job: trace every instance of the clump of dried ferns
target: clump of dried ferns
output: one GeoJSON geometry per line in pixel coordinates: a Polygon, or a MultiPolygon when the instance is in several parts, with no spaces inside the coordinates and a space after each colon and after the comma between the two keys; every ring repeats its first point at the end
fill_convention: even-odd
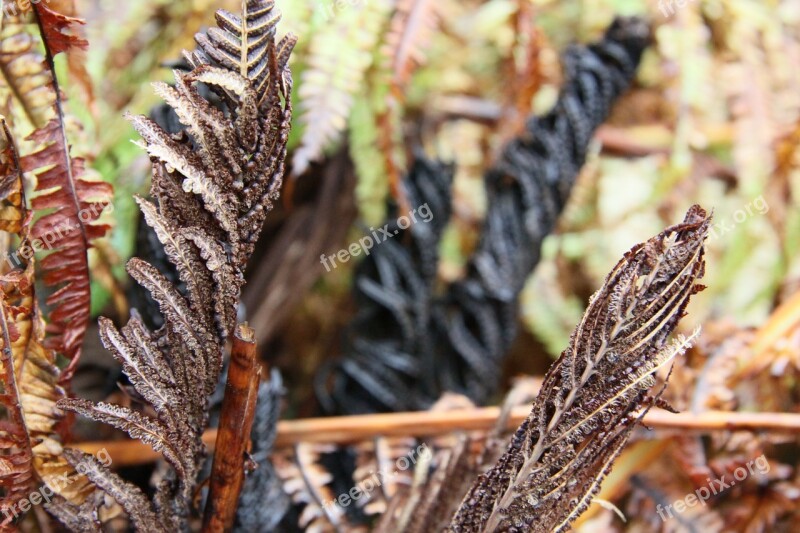
{"type": "MultiPolygon", "coordinates": [[[[136,313],[120,331],[108,319],[99,319],[102,342],[122,365],[138,397],[149,409],[143,412],[124,407],[75,399],[59,401],[61,407],[122,429],[162,453],[173,470],[159,485],[152,501],[138,488],[102,466],[95,458],[70,451],[68,460],[84,463],[87,477],[126,510],[138,531],[185,530],[192,513],[192,503],[205,453],[201,437],[208,420],[208,402],[219,381],[226,339],[233,331],[244,270],[267,213],[278,196],[282,180],[291,109],[291,76],[286,65],[296,39],[291,35],[276,41],[276,25],[280,17],[271,0],[246,0],[241,16],[220,9],[216,27],[196,36],[198,48],[185,56],[192,69],[189,73],[175,71],[175,86],[155,83],[156,93],[174,110],[186,130],[172,136],[147,117],[130,117],[153,164],[152,201],[137,199],[148,225],[153,228],[186,290],[179,290],[151,265],[135,257],[127,264],[130,275],[151,293],[161,309],[165,325],[151,333],[136,313]],[[222,102],[221,110],[200,95],[197,84],[208,86],[222,102]]],[[[59,499],[49,509],[84,530],[99,528],[93,509],[79,510],[59,499]]]]}
{"type": "Polygon", "coordinates": [[[56,408],[56,402],[66,396],[64,388],[59,383],[64,371],[57,365],[57,353],[46,345],[45,324],[35,288],[36,278],[36,261],[27,251],[32,251],[31,215],[26,206],[22,169],[15,142],[3,118],[0,144],[0,170],[3,176],[0,182],[0,225],[3,231],[17,236],[19,243],[15,255],[18,267],[0,275],[0,405],[0,511],[0,531],[25,514],[22,503],[36,489],[41,486],[70,501],[82,502],[93,490],[86,479],[78,474],[62,455],[62,447],[68,430],[62,413],[56,408]]]}
{"type": "Polygon", "coordinates": [[[631,249],[610,273],[603,286],[592,298],[582,320],[573,333],[569,346],[549,371],[529,417],[518,429],[506,451],[486,473],[482,474],[465,497],[450,526],[450,531],[563,531],[586,508],[643,414],[659,401],[663,386],[654,392],[657,372],[670,368],[674,358],[689,346],[691,339],[680,337],[670,344],[667,340],[684,314],[690,297],[703,288],[697,282],[704,272],[704,243],[709,227],[709,219],[701,208],[693,206],[682,223],[671,227],[650,240],[631,249]]]}
{"type": "MultiPolygon", "coordinates": [[[[650,35],[647,25],[639,19],[618,19],[600,41],[587,47],[569,48],[564,59],[566,81],[555,108],[547,115],[531,119],[524,134],[507,145],[494,168],[487,172],[486,183],[489,206],[479,246],[471,260],[466,277],[435,295],[433,282],[425,277],[436,270],[437,258],[431,251],[421,256],[417,250],[435,250],[442,226],[449,216],[449,188],[443,189],[444,196],[431,205],[434,229],[413,227],[405,244],[386,242],[375,248],[355,278],[360,311],[344,351],[343,361],[330,371],[332,384],[324,373],[318,391],[328,409],[344,413],[426,409],[445,391],[461,392],[481,404],[497,389],[503,358],[516,335],[518,298],[525,280],[538,262],[542,240],[552,231],[586,155],[594,130],[606,119],[613,103],[628,87],[650,35]]],[[[413,190],[418,187],[418,163],[407,180],[409,206],[421,206],[413,190]]],[[[432,166],[434,184],[446,183],[450,179],[443,169],[432,166]]]]}

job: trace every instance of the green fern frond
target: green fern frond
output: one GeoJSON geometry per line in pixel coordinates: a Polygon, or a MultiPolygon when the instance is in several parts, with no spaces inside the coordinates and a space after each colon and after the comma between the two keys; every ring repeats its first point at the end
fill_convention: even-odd
{"type": "Polygon", "coordinates": [[[328,147],[340,140],[355,102],[364,91],[365,74],[373,63],[373,50],[378,43],[384,30],[393,4],[392,0],[374,0],[349,6],[327,13],[330,20],[315,34],[310,46],[307,68],[302,74],[298,94],[302,100],[300,123],[304,131],[301,143],[294,155],[293,174],[300,175],[306,171],[310,163],[320,158],[328,147]]]}

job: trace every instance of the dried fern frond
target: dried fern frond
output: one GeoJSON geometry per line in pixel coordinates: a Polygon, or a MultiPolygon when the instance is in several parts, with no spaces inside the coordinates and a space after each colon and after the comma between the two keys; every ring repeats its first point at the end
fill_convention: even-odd
{"type": "MultiPolygon", "coordinates": [[[[2,18],[0,25],[0,75],[2,79],[0,86],[0,93],[4,101],[14,99],[18,102],[20,114],[34,128],[43,127],[52,115],[54,96],[51,89],[51,74],[39,50],[40,42],[39,37],[31,33],[28,22],[22,14],[11,15],[9,10],[2,18]]],[[[3,0],[2,7],[6,8],[16,4],[16,0],[3,0]]]]}
{"type": "Polygon", "coordinates": [[[36,191],[40,194],[31,200],[33,211],[41,212],[55,208],[37,219],[32,229],[32,237],[53,246],[41,262],[45,284],[56,289],[45,302],[50,306],[47,344],[70,360],[70,365],[62,376],[62,382],[68,381],[75,370],[90,316],[91,303],[88,252],[92,241],[105,235],[110,226],[96,222],[113,197],[112,185],[102,181],[90,181],[80,178],[84,173],[84,160],[71,157],[64,124],[64,116],[59,111],[59,117],[33,133],[29,139],[39,147],[37,151],[22,158],[23,168],[37,177],[36,191]]]}
{"type": "Polygon", "coordinates": [[[680,337],[672,344],[666,342],[684,314],[690,297],[703,288],[696,282],[704,273],[704,243],[709,227],[709,218],[699,206],[692,206],[683,222],[632,248],[608,275],[603,286],[592,298],[581,322],[573,333],[569,346],[549,370],[529,417],[518,429],[507,450],[490,470],[481,476],[464,499],[450,526],[450,531],[563,531],[588,505],[639,419],[656,401],[662,391],[650,392],[656,383],[655,374],[670,367],[673,359],[690,345],[692,339],[680,337]]]}
{"type": "Polygon", "coordinates": [[[31,217],[25,202],[22,171],[14,140],[4,119],[0,116],[0,149],[0,198],[3,204],[0,219],[0,229],[14,234],[21,240],[14,256],[18,267],[0,275],[0,343],[2,350],[0,404],[4,419],[0,424],[0,483],[6,512],[4,525],[8,526],[13,517],[26,514],[15,506],[21,498],[28,497],[38,484],[46,486],[56,495],[79,505],[93,490],[87,479],[79,475],[61,454],[65,430],[63,413],[56,407],[56,402],[67,396],[59,383],[62,373],[56,363],[56,353],[45,346],[45,327],[35,293],[35,266],[30,227],[31,217]]]}
{"type": "MultiPolygon", "coordinates": [[[[20,401],[20,394],[15,375],[15,359],[11,344],[21,336],[7,316],[7,303],[0,299],[0,320],[2,349],[0,371],[0,383],[2,390],[0,396],[0,404],[2,416],[0,420],[0,481],[4,506],[12,510],[23,499],[27,497],[34,482],[33,459],[31,444],[27,431],[20,401]]],[[[1,526],[7,526],[8,514],[1,526]]]]}
{"type": "Polygon", "coordinates": [[[426,326],[431,320],[438,261],[438,245],[450,216],[450,189],[453,177],[453,167],[427,160],[420,155],[415,162],[405,182],[406,198],[416,207],[427,206],[431,216],[428,222],[419,221],[406,229],[398,228],[396,218],[385,227],[390,234],[397,232],[394,238],[382,242],[358,268],[355,283],[356,300],[361,306],[349,329],[345,357],[332,368],[324,368],[318,381],[317,393],[325,409],[331,412],[364,413],[380,410],[413,410],[425,401],[429,407],[437,398],[427,396],[428,385],[435,377],[436,371],[418,360],[416,354],[425,354],[428,362],[435,349],[426,326]]]}
{"type": "Polygon", "coordinates": [[[91,241],[104,235],[109,227],[96,221],[112,198],[112,188],[108,183],[85,180],[85,161],[71,156],[67,134],[66,117],[53,57],[61,53],[74,53],[84,49],[88,43],[74,34],[75,25],[83,21],[55,11],[63,2],[51,6],[39,3],[29,4],[30,12],[21,14],[15,4],[9,13],[17,13],[3,18],[0,46],[5,53],[0,55],[5,90],[10,94],[15,116],[24,116],[35,130],[30,134],[20,126],[12,128],[21,136],[26,135],[32,148],[21,160],[22,170],[36,178],[36,196],[32,199],[31,207],[37,217],[31,232],[32,242],[47,254],[40,263],[44,284],[53,290],[45,302],[49,308],[46,344],[71,362],[61,376],[61,383],[68,382],[76,366],[90,315],[90,289],[88,255],[91,241]]]}
{"type": "Polygon", "coordinates": [[[219,381],[225,343],[236,324],[236,313],[246,265],[266,216],[281,187],[291,111],[291,76],[286,65],[295,39],[291,34],[277,43],[274,30],[280,15],[271,0],[246,0],[239,16],[223,10],[217,12],[218,27],[196,37],[198,50],[184,54],[194,70],[175,73],[175,87],[155,82],[155,91],[175,112],[186,130],[173,136],[144,116],[129,118],[144,140],[140,144],[150,155],[154,171],[151,193],[157,202],[137,199],[148,225],[152,227],[186,289],[180,292],[153,266],[135,257],[128,264],[128,272],[158,302],[165,324],[151,333],[136,314],[120,331],[107,318],[99,321],[103,344],[122,365],[137,393],[154,408],[155,417],[124,407],[74,399],[58,402],[61,407],[122,429],[163,454],[173,472],[160,484],[152,502],[139,489],[97,464],[86,475],[121,505],[139,530],[184,530],[192,510],[192,501],[205,451],[201,437],[207,425],[209,400],[219,381]],[[222,99],[224,112],[202,97],[195,85],[204,83],[222,99]]]}
{"type": "Polygon", "coordinates": [[[438,30],[441,16],[439,12],[440,3],[433,0],[399,0],[396,10],[392,18],[383,53],[391,65],[392,79],[392,85],[399,99],[402,95],[398,92],[408,83],[415,68],[424,63],[426,55],[426,50],[434,33],[438,30]]]}
{"type": "Polygon", "coordinates": [[[298,526],[304,530],[327,532],[342,530],[348,523],[346,514],[336,502],[337,494],[330,486],[333,480],[333,475],[321,462],[321,455],[335,451],[335,447],[327,445],[318,445],[306,443],[301,443],[296,445],[289,456],[274,456],[276,470],[283,483],[283,489],[296,505],[302,505],[303,509],[298,519],[298,526]]]}

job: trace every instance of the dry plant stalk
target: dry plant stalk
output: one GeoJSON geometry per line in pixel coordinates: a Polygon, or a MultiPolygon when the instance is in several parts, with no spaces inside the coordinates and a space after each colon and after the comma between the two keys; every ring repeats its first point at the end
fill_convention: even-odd
{"type": "Polygon", "coordinates": [[[235,332],[233,343],[225,393],[218,430],[210,484],[210,491],[204,517],[203,532],[215,533],[231,530],[236,516],[237,505],[244,481],[245,468],[244,463],[254,418],[260,375],[257,359],[257,354],[254,330],[246,325],[240,324],[235,332]]]}
{"type": "MultiPolygon", "coordinates": [[[[275,446],[277,450],[288,448],[302,442],[312,443],[345,445],[358,443],[382,437],[435,437],[458,431],[488,432],[496,427],[501,411],[499,407],[488,407],[444,412],[426,411],[287,420],[278,422],[275,446]]],[[[661,410],[648,411],[641,423],[656,430],[691,432],[698,434],[706,434],[717,431],[747,431],[778,434],[800,434],[800,414],[775,412],[746,413],[733,411],[709,411],[701,413],[673,413],[661,410]]],[[[86,453],[94,454],[104,449],[113,457],[115,465],[120,467],[147,464],[157,460],[160,456],[142,443],[130,440],[84,442],[75,446],[86,453]]],[[[531,408],[524,406],[513,408],[508,417],[508,426],[517,426],[527,418],[531,408]]],[[[218,431],[209,429],[202,438],[209,448],[214,448],[218,431]]]]}
{"type": "Polygon", "coordinates": [[[692,338],[679,337],[670,345],[666,341],[684,314],[690,297],[703,288],[696,282],[704,273],[704,242],[709,226],[709,218],[700,206],[693,206],[687,213],[683,223],[670,227],[652,239],[631,249],[608,275],[603,286],[592,298],[582,320],[572,335],[569,346],[548,372],[530,415],[518,429],[507,449],[493,467],[479,477],[462,502],[449,527],[454,532],[501,531],[564,531],[587,507],[637,423],[648,409],[657,403],[663,388],[652,393],[658,371],[671,367],[672,360],[690,345],[692,338]]]}

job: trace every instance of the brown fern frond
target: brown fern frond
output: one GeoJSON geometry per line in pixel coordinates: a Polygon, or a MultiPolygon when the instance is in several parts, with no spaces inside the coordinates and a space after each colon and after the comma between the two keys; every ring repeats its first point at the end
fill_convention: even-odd
{"type": "Polygon", "coordinates": [[[45,17],[62,20],[62,29],[69,29],[69,33],[60,38],[66,40],[68,46],[64,51],[67,57],[67,69],[71,79],[77,83],[81,90],[79,96],[91,111],[95,112],[95,93],[94,84],[87,67],[87,60],[88,42],[85,38],[85,27],[81,27],[85,24],[83,19],[78,18],[78,7],[75,0],[49,0],[44,7],[48,9],[49,13],[42,12],[45,17]]]}
{"type": "MultiPolygon", "coordinates": [[[[63,52],[69,52],[73,50],[85,50],[88,46],[88,42],[73,31],[77,25],[86,24],[82,19],[60,13],[47,3],[38,2],[31,5],[41,32],[41,36],[48,54],[53,57],[63,52]]],[[[70,9],[71,5],[64,5],[64,0],[59,0],[58,4],[61,9],[70,9]]]]}
{"type": "MultiPolygon", "coordinates": [[[[11,343],[18,341],[20,334],[13,322],[7,319],[8,305],[3,298],[0,302],[0,321],[2,349],[0,372],[0,383],[2,387],[0,402],[2,417],[0,421],[0,487],[2,491],[4,508],[12,509],[27,496],[34,481],[33,464],[33,454],[30,440],[25,423],[15,372],[15,360],[11,343]]],[[[11,515],[7,514],[2,526],[8,526],[7,522],[11,515]]]]}
{"type": "Polygon", "coordinates": [[[45,329],[35,294],[35,266],[30,228],[30,215],[25,204],[21,167],[14,140],[4,120],[2,124],[2,153],[0,157],[0,196],[3,202],[2,229],[16,234],[20,240],[20,246],[7,263],[19,267],[0,276],[0,341],[2,345],[2,388],[0,399],[7,420],[0,423],[0,485],[3,489],[7,522],[23,512],[15,507],[18,499],[30,494],[36,483],[46,485],[52,493],[78,505],[94,490],[85,478],[78,475],[61,454],[64,434],[63,414],[56,406],[56,402],[67,395],[59,383],[62,372],[56,364],[56,354],[45,346],[45,329]]]}
{"type": "Polygon", "coordinates": [[[36,192],[40,193],[32,199],[31,206],[35,212],[47,212],[37,219],[32,228],[32,237],[40,242],[40,248],[49,250],[48,255],[41,260],[41,268],[46,286],[57,288],[47,299],[46,304],[51,307],[48,331],[51,335],[46,344],[70,360],[70,365],[62,375],[62,383],[69,380],[76,366],[90,316],[90,289],[88,251],[91,241],[105,235],[109,226],[96,222],[111,199],[114,191],[109,183],[89,181],[80,178],[84,171],[84,160],[71,156],[64,126],[64,117],[57,103],[58,117],[33,133],[28,139],[40,147],[37,151],[22,158],[22,168],[37,177],[36,192]]]}
{"type": "Polygon", "coordinates": [[[548,372],[530,415],[517,431],[506,451],[492,468],[478,479],[464,499],[450,526],[450,531],[563,531],[588,505],[637,422],[653,403],[653,396],[649,393],[656,383],[655,373],[671,366],[673,359],[690,345],[691,340],[680,337],[674,344],[667,344],[667,339],[683,316],[690,297],[703,288],[696,282],[704,274],[703,243],[708,231],[709,218],[699,206],[689,210],[683,223],[673,226],[646,242],[633,247],[609,274],[602,288],[592,297],[582,320],[573,334],[569,346],[548,372]]]}
{"type": "MultiPolygon", "coordinates": [[[[83,21],[60,13],[55,9],[73,9],[66,0],[46,5],[39,3],[20,5],[8,1],[4,3],[8,16],[3,19],[0,40],[0,71],[13,104],[15,117],[21,113],[35,130],[28,138],[33,146],[32,152],[21,159],[23,171],[37,177],[36,196],[30,205],[38,218],[31,231],[32,243],[38,251],[46,251],[47,255],[40,264],[45,285],[53,290],[45,302],[50,307],[47,346],[54,349],[70,361],[70,365],[60,378],[63,384],[69,380],[77,363],[90,314],[90,296],[88,250],[92,240],[106,233],[107,226],[95,223],[111,197],[111,185],[85,180],[84,160],[71,156],[66,133],[66,119],[58,80],[55,74],[54,56],[68,51],[71,60],[86,48],[87,42],[76,35],[75,26],[83,21]]],[[[30,133],[16,123],[14,130],[20,136],[30,133]]]]}
{"type": "Polygon", "coordinates": [[[392,19],[384,50],[384,54],[391,63],[392,79],[392,85],[398,98],[402,97],[400,91],[409,81],[415,69],[425,62],[427,48],[433,35],[438,29],[441,20],[438,3],[433,0],[400,0],[392,19]]]}
{"type": "Polygon", "coordinates": [[[295,504],[302,505],[303,509],[298,519],[298,526],[304,530],[330,532],[343,530],[363,532],[364,528],[357,528],[349,524],[346,513],[336,502],[337,495],[331,486],[333,475],[321,462],[323,454],[335,451],[335,446],[304,443],[298,443],[288,457],[282,456],[275,457],[275,465],[278,476],[282,479],[284,492],[288,494],[295,504]]]}
{"type": "MultiPolygon", "coordinates": [[[[153,266],[138,258],[130,259],[126,270],[158,303],[165,325],[151,333],[136,314],[120,331],[107,319],[100,319],[101,341],[123,367],[138,395],[153,408],[154,416],[118,406],[75,400],[62,400],[58,406],[121,429],[161,453],[172,468],[150,502],[142,492],[99,464],[87,470],[87,476],[125,509],[139,530],[186,530],[205,450],[201,437],[208,422],[208,402],[219,380],[226,340],[236,325],[236,313],[246,265],[265,217],[280,192],[291,113],[290,91],[292,83],[287,63],[295,38],[290,35],[276,43],[275,26],[280,17],[271,0],[246,0],[241,16],[222,10],[217,13],[218,27],[196,37],[198,50],[184,53],[194,70],[175,73],[175,86],[155,83],[155,91],[173,109],[186,130],[172,136],[151,120],[142,116],[128,117],[143,139],[140,144],[150,156],[154,171],[151,192],[155,202],[137,199],[145,217],[186,287],[182,292],[153,266]],[[206,85],[223,99],[222,111],[201,95],[196,84],[206,85]]],[[[69,517],[76,509],[59,509],[69,517]]],[[[70,459],[74,463],[81,459],[76,455],[70,459]]]]}
{"type": "Polygon", "coordinates": [[[32,211],[42,214],[31,229],[32,242],[37,251],[48,250],[48,254],[40,264],[45,285],[54,289],[46,304],[51,307],[46,345],[60,353],[71,362],[60,378],[62,384],[69,380],[75,368],[89,319],[90,307],[89,267],[87,254],[91,240],[106,234],[107,226],[95,223],[111,197],[111,185],[81,179],[84,169],[84,161],[71,156],[66,134],[65,116],[58,81],[55,75],[54,56],[65,51],[86,47],[86,42],[68,31],[80,20],[60,14],[40,3],[30,6],[39,30],[39,37],[31,35],[23,15],[19,14],[4,22],[3,32],[10,36],[2,42],[12,50],[0,63],[9,88],[36,129],[28,138],[35,147],[34,152],[21,158],[22,170],[37,177],[36,190],[39,194],[31,202],[32,211]],[[44,58],[37,52],[39,38],[44,52],[44,58]],[[15,74],[28,74],[18,79],[15,74]]]}

